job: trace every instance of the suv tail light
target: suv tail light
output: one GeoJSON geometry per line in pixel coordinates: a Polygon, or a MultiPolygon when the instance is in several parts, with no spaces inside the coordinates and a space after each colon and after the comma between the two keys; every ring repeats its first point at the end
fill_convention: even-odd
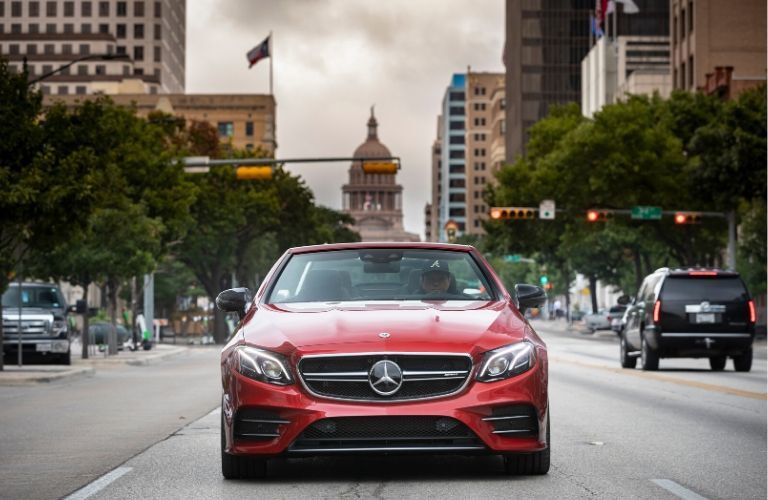
{"type": "Polygon", "coordinates": [[[688,272],[689,276],[716,276],[719,274],[715,271],[690,271],[692,272],[688,272]]]}
{"type": "Polygon", "coordinates": [[[752,323],[756,323],[756,310],[754,300],[750,300],[748,301],[749,313],[749,321],[752,323]]]}
{"type": "Polygon", "coordinates": [[[653,312],[653,319],[654,323],[658,323],[660,318],[661,301],[657,300],[654,305],[653,312]]]}

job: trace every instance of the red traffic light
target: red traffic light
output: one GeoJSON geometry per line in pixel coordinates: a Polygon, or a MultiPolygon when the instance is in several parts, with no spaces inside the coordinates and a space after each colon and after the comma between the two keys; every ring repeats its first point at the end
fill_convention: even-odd
{"type": "Polygon", "coordinates": [[[696,224],[701,223],[701,213],[697,212],[676,212],[674,218],[675,224],[696,224]]]}
{"type": "Polygon", "coordinates": [[[599,209],[589,209],[586,215],[587,221],[592,222],[597,222],[599,221],[604,222],[608,220],[613,218],[614,214],[613,210],[599,209]]]}

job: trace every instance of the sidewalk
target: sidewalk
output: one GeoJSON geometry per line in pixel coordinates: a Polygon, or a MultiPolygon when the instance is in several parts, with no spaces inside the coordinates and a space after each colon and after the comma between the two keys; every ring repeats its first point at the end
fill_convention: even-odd
{"type": "Polygon", "coordinates": [[[23,385],[55,381],[77,377],[93,376],[97,369],[120,365],[143,366],[160,362],[173,356],[179,355],[188,351],[189,347],[176,345],[156,344],[148,351],[140,350],[134,351],[124,350],[113,356],[106,356],[102,353],[91,354],[88,360],[81,359],[80,354],[81,347],[79,343],[72,343],[72,364],[68,366],[62,365],[55,365],[35,364],[19,366],[15,363],[6,363],[0,374],[0,386],[23,385]]]}

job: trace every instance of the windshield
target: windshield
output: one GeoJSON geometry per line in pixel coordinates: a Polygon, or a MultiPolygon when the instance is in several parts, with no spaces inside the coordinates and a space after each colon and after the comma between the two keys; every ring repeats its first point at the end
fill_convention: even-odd
{"type": "MultiPolygon", "coordinates": [[[[57,288],[48,286],[22,286],[21,295],[21,307],[42,308],[48,309],[57,308],[62,308],[63,304],[61,297],[57,288]]],[[[9,307],[19,307],[19,290],[17,286],[11,287],[2,295],[2,305],[4,308],[9,307]]]]}
{"type": "Polygon", "coordinates": [[[485,277],[470,254],[462,252],[404,249],[364,249],[309,253],[292,256],[273,287],[267,299],[268,303],[390,300],[491,300],[493,295],[485,277]]]}

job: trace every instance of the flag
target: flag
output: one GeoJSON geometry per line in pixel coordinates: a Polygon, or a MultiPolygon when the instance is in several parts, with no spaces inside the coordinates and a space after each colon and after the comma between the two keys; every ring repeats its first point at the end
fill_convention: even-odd
{"type": "Polygon", "coordinates": [[[591,33],[598,39],[604,36],[604,32],[600,26],[596,17],[590,16],[591,33]]]}
{"type": "Polygon", "coordinates": [[[598,25],[602,24],[605,19],[607,13],[608,5],[608,0],[596,0],[595,13],[598,25]]]}
{"type": "Polygon", "coordinates": [[[270,35],[262,42],[256,46],[247,53],[247,58],[249,62],[249,68],[256,64],[260,60],[271,56],[270,45],[270,35]]]}
{"type": "Polygon", "coordinates": [[[639,12],[639,8],[638,7],[634,0],[610,0],[608,8],[606,13],[610,13],[616,8],[615,5],[617,3],[623,4],[623,14],[635,14],[639,12]]]}

